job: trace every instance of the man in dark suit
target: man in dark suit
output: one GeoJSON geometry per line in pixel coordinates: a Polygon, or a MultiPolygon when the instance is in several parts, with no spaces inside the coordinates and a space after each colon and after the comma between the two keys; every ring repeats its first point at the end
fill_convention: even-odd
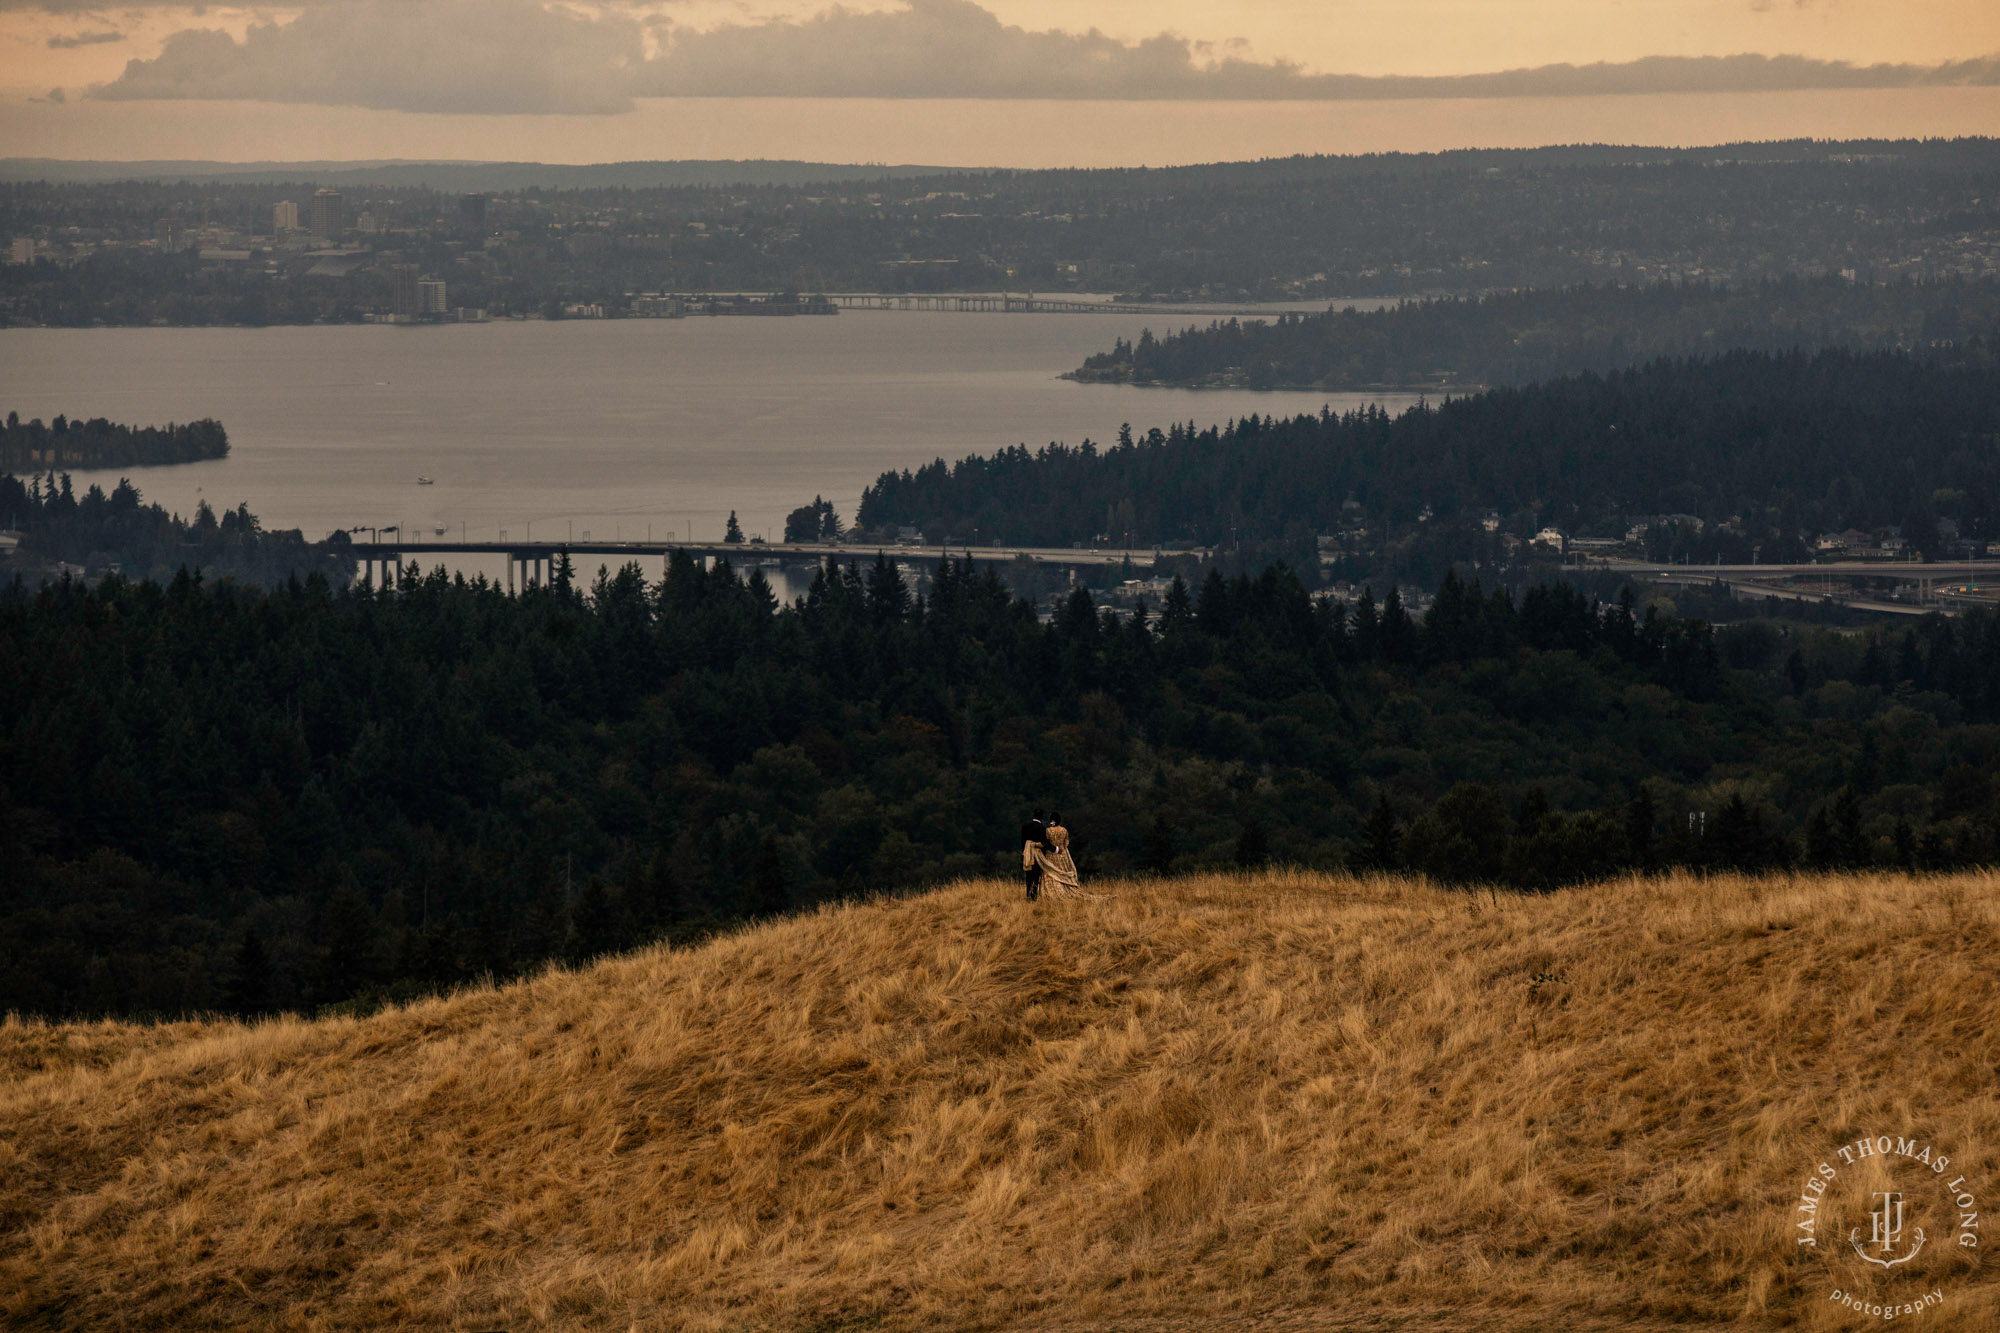
{"type": "Polygon", "coordinates": [[[1038,898],[1042,872],[1034,854],[1037,848],[1045,849],[1049,846],[1047,837],[1044,810],[1036,808],[1031,819],[1021,826],[1021,837],[1026,901],[1034,901],[1038,898]]]}

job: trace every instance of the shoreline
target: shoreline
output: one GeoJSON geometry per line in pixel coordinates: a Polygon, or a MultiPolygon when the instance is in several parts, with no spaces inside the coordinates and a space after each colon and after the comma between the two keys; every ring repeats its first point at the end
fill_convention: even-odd
{"type": "Polygon", "coordinates": [[[1476,394],[1490,391],[1497,386],[1480,383],[1458,382],[1377,383],[1332,385],[1308,384],[1280,384],[1258,386],[1231,381],[1147,381],[1090,375],[1071,370],[1058,376],[1061,380],[1082,384],[1183,391],[1240,391],[1257,393],[1398,394],[1476,394]]]}

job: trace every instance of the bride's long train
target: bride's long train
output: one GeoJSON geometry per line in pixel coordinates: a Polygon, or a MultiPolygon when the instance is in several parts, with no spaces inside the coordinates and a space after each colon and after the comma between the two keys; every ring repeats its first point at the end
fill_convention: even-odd
{"type": "Polygon", "coordinates": [[[1047,899],[1072,901],[1107,899],[1109,895],[1083,892],[1077,870],[1064,837],[1053,849],[1036,849],[1035,856],[1042,873],[1040,896],[1047,899]]]}

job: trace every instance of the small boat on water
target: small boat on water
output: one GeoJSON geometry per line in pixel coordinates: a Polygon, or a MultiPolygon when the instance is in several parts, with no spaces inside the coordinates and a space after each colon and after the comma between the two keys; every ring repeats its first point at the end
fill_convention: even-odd
{"type": "Polygon", "coordinates": [[[425,486],[434,485],[434,480],[428,477],[420,475],[417,479],[417,484],[425,486]]]}

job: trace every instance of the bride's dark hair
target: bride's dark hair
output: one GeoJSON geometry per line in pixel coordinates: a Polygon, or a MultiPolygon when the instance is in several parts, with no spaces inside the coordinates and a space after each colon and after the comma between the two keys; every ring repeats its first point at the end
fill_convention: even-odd
{"type": "Polygon", "coordinates": [[[1053,824],[1061,824],[1062,820],[1062,816],[1060,810],[1052,813],[1049,821],[1053,824]]]}

